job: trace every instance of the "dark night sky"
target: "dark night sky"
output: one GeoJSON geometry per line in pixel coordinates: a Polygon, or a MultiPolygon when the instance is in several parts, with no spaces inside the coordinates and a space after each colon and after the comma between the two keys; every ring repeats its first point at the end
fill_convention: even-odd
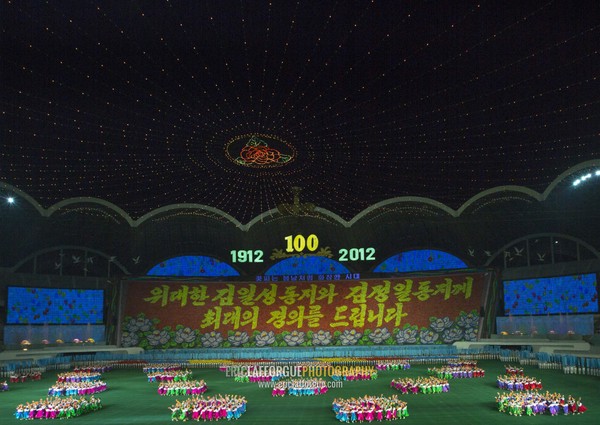
{"type": "Polygon", "coordinates": [[[600,2],[594,1],[312,1],[181,1],[3,0],[1,4],[0,180],[30,194],[45,207],[71,197],[95,197],[110,201],[136,217],[162,206],[178,203],[198,203],[218,208],[245,222],[282,202],[290,202],[292,185],[302,187],[302,199],[349,219],[371,204],[398,196],[424,196],[456,208],[480,191],[503,185],[522,185],[541,192],[562,172],[585,161],[600,158],[600,2]],[[257,134],[279,161],[250,167],[235,161],[252,134],[257,134]]]}

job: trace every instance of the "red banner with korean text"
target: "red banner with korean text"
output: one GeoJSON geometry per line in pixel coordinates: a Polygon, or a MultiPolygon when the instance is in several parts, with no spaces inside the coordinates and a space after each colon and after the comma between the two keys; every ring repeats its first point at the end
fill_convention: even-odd
{"type": "Polygon", "coordinates": [[[135,341],[144,336],[139,331],[141,320],[152,321],[151,330],[146,322],[145,333],[166,329],[170,332],[169,341],[191,340],[208,333],[220,334],[225,342],[228,334],[243,335],[244,346],[252,346],[252,334],[275,335],[301,332],[306,343],[307,333],[326,332],[330,343],[335,343],[336,337],[349,330],[362,335],[379,332],[391,343],[399,329],[411,328],[418,331],[432,327],[448,334],[453,325],[463,338],[467,331],[467,327],[457,328],[461,315],[478,313],[481,307],[486,278],[485,272],[439,276],[341,281],[323,281],[243,283],[234,282],[212,283],[199,283],[164,281],[128,281],[125,286],[124,331],[135,341]],[[178,339],[175,330],[184,328],[187,333],[178,339]],[[437,328],[431,324],[435,321],[441,321],[437,328]]]}

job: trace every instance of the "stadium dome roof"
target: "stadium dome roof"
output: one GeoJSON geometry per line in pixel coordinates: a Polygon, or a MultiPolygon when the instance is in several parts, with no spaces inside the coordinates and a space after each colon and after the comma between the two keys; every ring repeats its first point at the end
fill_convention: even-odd
{"type": "Polygon", "coordinates": [[[409,196],[454,213],[481,206],[481,198],[504,187],[524,198],[544,200],[559,183],[571,184],[595,170],[600,162],[600,102],[598,96],[600,2],[516,2],[309,2],[215,1],[137,2],[73,0],[47,3],[30,0],[1,3],[2,61],[0,179],[7,194],[28,194],[43,211],[72,199],[98,199],[135,220],[158,208],[180,204],[200,204],[245,223],[272,209],[322,208],[348,221],[370,208],[409,196]]]}

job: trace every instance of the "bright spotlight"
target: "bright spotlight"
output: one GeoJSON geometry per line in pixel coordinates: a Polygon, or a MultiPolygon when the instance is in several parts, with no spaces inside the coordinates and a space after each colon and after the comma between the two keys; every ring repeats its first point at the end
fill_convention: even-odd
{"type": "Polygon", "coordinates": [[[574,181],[573,180],[572,186],[577,186],[591,178],[595,176],[600,178],[600,169],[590,172],[582,176],[581,176],[574,181]]]}
{"type": "Polygon", "coordinates": [[[9,197],[8,196],[7,201],[9,204],[13,204],[15,201],[14,197],[9,197]]]}

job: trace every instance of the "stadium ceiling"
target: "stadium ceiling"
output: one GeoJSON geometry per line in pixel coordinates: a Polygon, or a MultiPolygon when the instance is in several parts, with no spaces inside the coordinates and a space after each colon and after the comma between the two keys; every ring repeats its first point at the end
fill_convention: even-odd
{"type": "Polygon", "coordinates": [[[411,196],[430,199],[456,210],[477,194],[501,186],[522,186],[542,194],[559,175],[581,163],[600,158],[600,42],[600,2],[592,1],[503,2],[297,1],[112,1],[66,0],[54,3],[29,0],[1,2],[2,38],[0,180],[37,200],[45,208],[75,196],[107,200],[134,217],[171,204],[201,204],[224,212],[244,223],[277,206],[294,209],[294,193],[306,208],[322,207],[348,220],[370,206],[396,197],[411,196]]]}

